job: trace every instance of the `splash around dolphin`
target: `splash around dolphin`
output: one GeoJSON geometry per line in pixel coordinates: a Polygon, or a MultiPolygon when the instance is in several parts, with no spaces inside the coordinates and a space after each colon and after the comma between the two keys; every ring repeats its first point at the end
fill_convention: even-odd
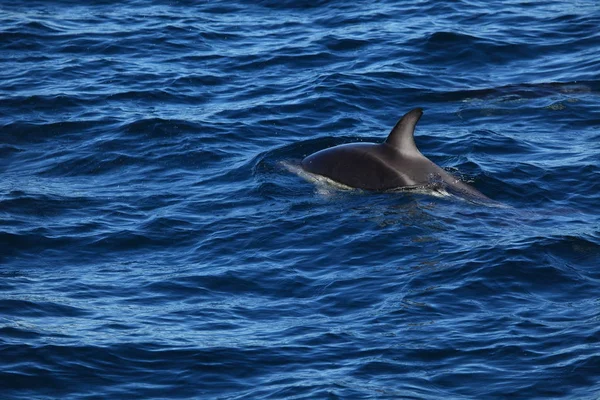
{"type": "Polygon", "coordinates": [[[474,188],[462,182],[432,162],[419,151],[414,141],[414,133],[416,125],[423,113],[422,108],[416,108],[405,114],[393,128],[384,143],[355,143],[340,145],[319,151],[304,158],[301,163],[302,169],[311,174],[324,177],[342,186],[372,191],[416,190],[425,190],[449,193],[468,200],[488,203],[495,202],[474,188]]]}

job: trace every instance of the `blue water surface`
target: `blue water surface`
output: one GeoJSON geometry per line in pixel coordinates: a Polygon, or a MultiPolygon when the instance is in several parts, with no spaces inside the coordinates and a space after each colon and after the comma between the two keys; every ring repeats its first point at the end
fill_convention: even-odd
{"type": "Polygon", "coordinates": [[[597,1],[338,1],[56,1],[0,1],[0,391],[2,399],[207,398],[232,399],[460,399],[515,398],[599,399],[600,380],[600,6],[597,1]],[[506,207],[494,207],[420,193],[375,193],[345,190],[304,180],[292,167],[308,154],[337,144],[360,141],[382,142],[399,117],[416,106],[425,110],[416,132],[417,144],[424,155],[506,207]]]}

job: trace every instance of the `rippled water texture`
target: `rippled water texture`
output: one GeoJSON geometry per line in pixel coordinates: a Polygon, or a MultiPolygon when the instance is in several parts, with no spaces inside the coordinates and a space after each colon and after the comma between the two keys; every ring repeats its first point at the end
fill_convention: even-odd
{"type": "Polygon", "coordinates": [[[600,56],[600,6],[594,1],[503,2],[426,0],[418,2],[277,1],[199,2],[0,2],[0,391],[2,399],[197,398],[266,399],[376,398],[447,399],[452,398],[597,399],[600,392],[600,56]],[[490,207],[417,193],[368,193],[315,184],[290,171],[304,156],[339,143],[382,141],[400,116],[416,106],[426,110],[415,132],[418,147],[430,159],[506,207],[490,207]]]}

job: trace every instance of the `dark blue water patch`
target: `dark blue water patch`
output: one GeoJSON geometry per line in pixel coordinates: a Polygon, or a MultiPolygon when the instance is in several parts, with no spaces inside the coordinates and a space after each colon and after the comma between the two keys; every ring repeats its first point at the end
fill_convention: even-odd
{"type": "Polygon", "coordinates": [[[40,301],[35,302],[18,300],[6,300],[8,299],[0,301],[0,311],[5,315],[10,315],[20,317],[28,317],[37,318],[42,317],[46,318],[59,317],[81,317],[88,314],[84,310],[80,310],[74,307],[59,304],[40,301]]]}
{"type": "Polygon", "coordinates": [[[598,92],[598,13],[593,2],[505,4],[470,2],[379,3],[368,5],[334,2],[123,3],[54,1],[23,4],[4,2],[1,15],[0,130],[0,385],[4,398],[416,398],[593,398],[598,391],[598,281],[598,92]],[[348,142],[382,142],[401,115],[418,106],[426,111],[415,132],[418,148],[437,164],[505,206],[501,208],[415,193],[371,193],[318,186],[286,169],[317,150],[348,142]]]}
{"type": "Polygon", "coordinates": [[[33,340],[38,339],[42,337],[42,333],[40,333],[33,331],[29,328],[25,328],[13,327],[6,326],[1,328],[0,329],[0,334],[7,340],[33,340]]]}
{"type": "MultiPolygon", "coordinates": [[[[51,395],[59,395],[69,393],[68,384],[73,376],[78,376],[89,385],[107,388],[107,393],[114,395],[124,395],[139,398],[159,396],[174,385],[184,387],[176,396],[183,397],[232,392],[236,390],[245,389],[250,391],[250,382],[270,370],[286,367],[286,355],[295,354],[304,348],[296,346],[274,352],[261,347],[249,348],[240,352],[234,348],[212,348],[201,351],[183,349],[179,350],[162,349],[151,345],[144,349],[137,350],[125,347],[106,348],[82,347],[70,349],[54,346],[48,346],[36,349],[40,366],[45,364],[43,360],[60,360],[69,350],[74,358],[72,363],[51,368],[32,368],[20,373],[5,373],[5,378],[11,383],[9,389],[30,391],[29,385],[36,380],[35,375],[41,378],[40,389],[51,395]],[[124,363],[130,365],[118,376],[103,376],[100,371],[110,366],[117,366],[124,363]],[[119,383],[138,375],[139,371],[150,370],[163,373],[148,373],[142,381],[119,388],[119,383]],[[177,364],[184,365],[190,368],[188,373],[175,377],[169,373],[177,364]],[[246,360],[259,359],[265,361],[259,366],[246,360]],[[206,377],[206,381],[194,383],[199,376],[206,377]],[[237,368],[241,364],[245,368],[237,368]]],[[[25,355],[32,350],[23,347],[19,349],[8,349],[11,357],[25,355]]],[[[292,364],[300,366],[300,359],[292,364]]]]}
{"type": "Polygon", "coordinates": [[[479,65],[500,64],[508,62],[514,59],[514,55],[518,54],[521,59],[532,53],[530,49],[515,44],[498,42],[465,34],[459,34],[452,32],[434,32],[421,47],[425,53],[435,55],[421,61],[426,64],[438,64],[449,60],[453,60],[453,66],[468,65],[473,68],[479,65]],[[476,63],[472,62],[476,59],[476,63]]]}
{"type": "Polygon", "coordinates": [[[40,111],[45,111],[56,110],[57,108],[66,109],[75,109],[80,106],[78,99],[73,97],[59,94],[60,95],[54,95],[40,96],[36,95],[18,98],[4,99],[0,104],[0,106],[14,108],[12,107],[27,109],[34,109],[40,111]]]}

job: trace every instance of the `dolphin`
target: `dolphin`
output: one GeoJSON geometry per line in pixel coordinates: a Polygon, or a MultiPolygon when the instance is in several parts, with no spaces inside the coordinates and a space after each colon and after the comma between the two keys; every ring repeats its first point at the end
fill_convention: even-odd
{"type": "Polygon", "coordinates": [[[464,183],[432,162],[419,151],[414,140],[414,133],[416,125],[423,113],[422,108],[415,108],[407,113],[399,120],[383,143],[355,143],[340,145],[319,151],[304,158],[301,163],[302,169],[308,173],[321,176],[347,187],[375,191],[408,190],[412,189],[431,190],[442,193],[450,193],[466,199],[494,202],[474,188],[464,183]]]}

